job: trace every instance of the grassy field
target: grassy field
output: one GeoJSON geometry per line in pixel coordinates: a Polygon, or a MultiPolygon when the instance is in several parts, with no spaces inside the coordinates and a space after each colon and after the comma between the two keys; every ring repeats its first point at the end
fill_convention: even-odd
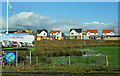
{"type": "Polygon", "coordinates": [[[59,40],[61,41],[55,40],[44,40],[42,41],[35,41],[35,51],[37,52],[37,56],[42,55],[40,56],[44,56],[44,55],[49,57],[52,56],[71,56],[75,55],[76,56],[80,56],[86,52],[82,52],[81,50],[75,48],[89,47],[94,46],[116,46],[120,45],[118,44],[120,41],[107,41],[93,40],[59,40]]]}
{"type": "Polygon", "coordinates": [[[120,73],[120,67],[114,66],[108,66],[94,65],[95,66],[91,65],[70,65],[72,66],[64,65],[60,66],[62,65],[57,65],[42,63],[37,64],[39,65],[32,65],[32,66],[28,64],[23,66],[22,67],[22,63],[18,65],[20,66],[19,67],[11,66],[6,65],[2,70],[5,71],[19,71],[17,72],[22,71],[50,71],[59,72],[63,72],[78,73],[120,73]]]}
{"type": "Polygon", "coordinates": [[[10,48],[3,48],[0,50],[25,50],[23,51],[28,50],[32,50],[30,51],[34,50],[34,47],[14,47],[10,48]]]}
{"type": "MultiPolygon", "coordinates": [[[[118,46],[104,46],[100,47],[90,47],[78,48],[85,52],[86,53],[82,55],[84,56],[71,56],[71,64],[86,65],[91,65],[89,64],[94,65],[106,65],[106,55],[108,58],[108,62],[110,66],[120,66],[119,62],[118,64],[119,60],[119,56],[118,58],[119,54],[118,56],[119,53],[118,46]]],[[[49,57],[48,60],[52,59],[51,60],[54,65],[55,64],[67,64],[69,60],[67,59],[69,59],[68,56],[61,56],[57,57],[49,57]]]]}
{"type": "Polygon", "coordinates": [[[3,69],[3,71],[59,71],[77,73],[120,73],[120,67],[118,63],[119,61],[118,53],[119,55],[118,44],[119,46],[118,42],[120,41],[101,41],[91,40],[93,41],[87,40],[82,41],[80,40],[68,40],[64,41],[64,40],[59,41],[54,40],[50,41],[36,41],[35,44],[35,51],[32,51],[32,65],[29,64],[29,58],[26,57],[29,56],[29,52],[27,51],[23,51],[19,52],[19,54],[20,60],[24,60],[23,61],[19,61],[19,67],[16,67],[14,63],[11,63],[11,66],[9,66],[10,64],[5,65],[5,66],[3,69]],[[108,57],[109,66],[106,66],[106,61],[105,56],[109,56],[108,57]],[[71,64],[70,67],[68,61],[68,57],[69,55],[71,59],[70,60],[71,64]],[[90,55],[94,55],[92,56],[84,56],[83,58],[83,55],[88,55],[86,54],[90,55]],[[104,55],[102,56],[93,56],[95,55],[104,55]],[[65,63],[64,61],[65,59],[65,63]]]}
{"type": "MultiPolygon", "coordinates": [[[[119,50],[119,46],[104,46],[100,47],[86,47],[81,49],[89,49],[92,51],[86,50],[86,53],[91,54],[99,54],[104,55],[108,57],[109,65],[120,65],[119,62],[120,58],[119,57],[119,52],[120,54],[119,50]]],[[[105,59],[104,58],[104,60],[105,60],[105,59]]]]}

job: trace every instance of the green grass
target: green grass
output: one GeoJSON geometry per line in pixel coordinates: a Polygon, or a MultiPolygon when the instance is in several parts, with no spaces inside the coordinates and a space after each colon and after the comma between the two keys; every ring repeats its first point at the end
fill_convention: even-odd
{"type": "MultiPolygon", "coordinates": [[[[79,48],[74,47],[75,50],[72,51],[76,51],[77,48],[80,52],[81,50],[79,49],[91,49],[88,51],[89,50],[84,51],[88,54],[101,54],[106,56],[106,55],[108,56],[109,66],[105,66],[104,63],[105,65],[105,57],[94,56],[90,57],[73,56],[71,58],[71,64],[70,68],[68,64],[65,64],[61,66],[61,64],[57,63],[56,64],[52,64],[53,59],[50,59],[47,55],[46,57],[40,56],[39,58],[38,65],[35,65],[36,61],[36,53],[38,57],[40,55],[42,55],[37,52],[41,52],[39,51],[33,51],[32,54],[32,65],[29,65],[29,63],[25,64],[24,63],[24,67],[22,63],[20,63],[18,68],[16,67],[11,66],[9,69],[9,67],[5,67],[4,66],[3,71],[42,71],[40,70],[49,71],[61,71],[65,72],[63,71],[74,73],[120,73],[120,67],[116,65],[118,65],[118,60],[119,60],[118,56],[119,50],[118,51],[118,46],[99,46],[94,47],[84,47],[79,48]],[[78,65],[75,63],[79,63],[81,62],[85,64],[87,63],[87,65],[78,65]],[[97,63],[98,62],[103,62],[104,64],[100,65],[102,64],[97,63]],[[90,65],[93,64],[96,63],[98,64],[96,65],[90,65]]],[[[19,52],[19,56],[21,57],[22,55],[24,59],[27,55],[29,55],[29,52],[26,52],[26,54],[23,54],[23,52],[19,52]]],[[[44,53],[47,52],[46,55],[47,54],[52,51],[46,51],[44,52],[43,55],[44,53]]],[[[57,57],[59,58],[63,58],[63,56],[61,57],[57,57]]],[[[66,58],[68,58],[67,55],[66,58]]],[[[29,62],[29,60],[27,61],[29,62]]],[[[6,64],[5,66],[7,66],[6,64]]]]}
{"type": "Polygon", "coordinates": [[[98,65],[94,66],[90,65],[71,65],[69,68],[69,65],[62,65],[64,66],[58,65],[49,64],[41,63],[37,64],[39,65],[33,65],[31,66],[28,64],[22,67],[21,66],[17,67],[11,66],[10,67],[8,66],[4,67],[3,71],[48,71],[63,72],[78,73],[120,73],[120,68],[119,67],[109,66],[104,66],[98,65]]]}
{"type": "Polygon", "coordinates": [[[107,56],[108,56],[109,64],[112,65],[118,65],[119,57],[118,56],[119,52],[119,48],[118,50],[119,46],[103,46],[99,47],[86,47],[81,49],[89,49],[93,51],[86,51],[86,53],[93,54],[101,54],[107,56]]]}
{"type": "MultiPolygon", "coordinates": [[[[118,63],[119,59],[118,58],[118,46],[106,46],[102,47],[103,46],[99,47],[85,47],[81,49],[86,52],[86,54],[91,55],[92,53],[93,56],[83,56],[85,57],[81,56],[77,55],[79,56],[71,56],[70,60],[71,58],[71,64],[82,65],[102,65],[102,66],[106,65],[106,55],[108,57],[108,61],[109,65],[116,66],[120,65],[118,63]],[[102,55],[100,56],[94,56],[95,55],[102,55]]],[[[45,60],[50,62],[54,64],[68,64],[69,59],[68,56],[58,56],[56,57],[52,57],[44,58],[45,60]]],[[[82,48],[78,48],[80,49],[82,48]]]]}
{"type": "Polygon", "coordinates": [[[2,50],[34,50],[34,47],[15,47],[13,48],[2,48],[2,50]]]}

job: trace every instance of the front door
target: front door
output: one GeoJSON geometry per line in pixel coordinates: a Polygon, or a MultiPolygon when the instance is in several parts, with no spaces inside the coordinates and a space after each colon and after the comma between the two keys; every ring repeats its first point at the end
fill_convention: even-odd
{"type": "Polygon", "coordinates": [[[77,36],[75,36],[75,39],[77,39],[77,36]]]}

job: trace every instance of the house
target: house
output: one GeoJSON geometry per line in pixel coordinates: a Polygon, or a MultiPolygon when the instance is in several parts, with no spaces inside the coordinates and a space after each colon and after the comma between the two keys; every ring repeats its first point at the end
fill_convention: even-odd
{"type": "Polygon", "coordinates": [[[50,39],[54,39],[52,40],[56,39],[60,39],[58,40],[62,39],[62,35],[61,30],[51,30],[50,33],[50,39]]]}
{"type": "Polygon", "coordinates": [[[97,39],[98,37],[98,30],[86,30],[86,34],[89,38],[90,39],[97,39]]]}
{"type": "Polygon", "coordinates": [[[120,35],[116,35],[112,36],[109,36],[104,38],[104,40],[120,40],[120,35]]]}
{"type": "Polygon", "coordinates": [[[87,36],[86,30],[83,30],[82,33],[82,39],[89,39],[89,36],[87,36]]]}
{"type": "Polygon", "coordinates": [[[15,33],[33,33],[33,30],[28,29],[30,30],[22,29],[24,30],[19,30],[15,33]]]}
{"type": "Polygon", "coordinates": [[[48,31],[45,29],[41,29],[43,30],[37,30],[37,40],[46,40],[48,36],[48,31]]]}
{"type": "Polygon", "coordinates": [[[115,33],[114,29],[110,30],[111,29],[105,29],[107,30],[102,30],[102,35],[103,37],[110,36],[114,36],[115,34],[115,33]]]}
{"type": "Polygon", "coordinates": [[[82,29],[70,29],[70,39],[82,39],[82,29]]]}

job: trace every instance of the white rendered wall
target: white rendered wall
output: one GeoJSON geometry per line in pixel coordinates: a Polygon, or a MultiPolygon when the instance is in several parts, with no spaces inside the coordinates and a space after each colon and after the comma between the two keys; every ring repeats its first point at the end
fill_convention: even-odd
{"type": "Polygon", "coordinates": [[[78,33],[74,30],[73,30],[70,32],[70,36],[71,35],[82,35],[82,33],[78,33]],[[75,33],[73,34],[71,34],[71,33],[75,33]]]}
{"type": "Polygon", "coordinates": [[[47,34],[44,30],[39,34],[37,34],[37,36],[47,36],[47,34]],[[45,32],[45,35],[44,34],[45,32]]]}
{"type": "Polygon", "coordinates": [[[113,35],[114,35],[116,34],[112,32],[110,33],[105,33],[107,34],[103,33],[103,35],[113,35]],[[114,34],[112,34],[112,33],[113,33],[114,34]]]}

